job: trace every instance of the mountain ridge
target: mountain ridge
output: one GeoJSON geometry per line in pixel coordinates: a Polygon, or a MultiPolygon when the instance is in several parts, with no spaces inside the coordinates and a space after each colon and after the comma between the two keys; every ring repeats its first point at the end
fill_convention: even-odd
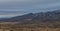
{"type": "Polygon", "coordinates": [[[35,22],[40,21],[45,21],[49,20],[47,21],[51,20],[52,21],[53,20],[54,21],[58,20],[56,21],[60,20],[60,10],[54,10],[56,11],[46,12],[35,13],[31,13],[20,16],[13,17],[5,20],[0,20],[0,21],[4,22],[2,21],[9,22],[20,22],[33,21],[37,21],[35,22]]]}

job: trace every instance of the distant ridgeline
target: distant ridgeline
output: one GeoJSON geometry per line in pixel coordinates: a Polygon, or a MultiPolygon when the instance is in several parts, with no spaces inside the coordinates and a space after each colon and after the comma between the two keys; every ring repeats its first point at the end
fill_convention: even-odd
{"type": "Polygon", "coordinates": [[[0,20],[2,22],[20,22],[17,24],[35,24],[45,26],[53,26],[57,27],[55,26],[60,27],[60,10],[54,10],[56,11],[45,12],[35,13],[31,13],[20,16],[17,16],[12,18],[0,20]]]}

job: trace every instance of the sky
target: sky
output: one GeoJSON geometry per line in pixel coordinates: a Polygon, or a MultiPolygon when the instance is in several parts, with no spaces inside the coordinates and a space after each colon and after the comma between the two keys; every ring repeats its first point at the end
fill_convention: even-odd
{"type": "Polygon", "coordinates": [[[60,9],[60,0],[0,0],[0,18],[5,17],[10,17],[22,15],[29,13],[30,13],[43,12],[55,10],[60,9]]]}

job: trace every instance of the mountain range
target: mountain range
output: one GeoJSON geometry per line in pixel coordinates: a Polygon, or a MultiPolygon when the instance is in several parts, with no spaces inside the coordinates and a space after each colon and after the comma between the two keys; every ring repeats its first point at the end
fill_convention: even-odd
{"type": "Polygon", "coordinates": [[[43,12],[37,13],[31,13],[20,16],[18,16],[6,19],[0,19],[1,22],[15,22],[26,23],[27,22],[31,23],[35,23],[46,22],[57,22],[55,21],[60,22],[60,10],[56,10],[54,11],[43,12]]]}

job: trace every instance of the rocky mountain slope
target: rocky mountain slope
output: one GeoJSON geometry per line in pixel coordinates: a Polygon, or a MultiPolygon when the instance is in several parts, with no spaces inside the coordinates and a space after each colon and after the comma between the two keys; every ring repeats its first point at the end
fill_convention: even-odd
{"type": "Polygon", "coordinates": [[[53,21],[51,22],[58,21],[59,23],[60,19],[60,10],[54,10],[56,11],[46,12],[35,13],[31,13],[20,16],[17,16],[12,18],[1,20],[0,21],[11,22],[33,22],[38,23],[43,22],[47,22],[51,21],[49,22],[53,21]]]}

